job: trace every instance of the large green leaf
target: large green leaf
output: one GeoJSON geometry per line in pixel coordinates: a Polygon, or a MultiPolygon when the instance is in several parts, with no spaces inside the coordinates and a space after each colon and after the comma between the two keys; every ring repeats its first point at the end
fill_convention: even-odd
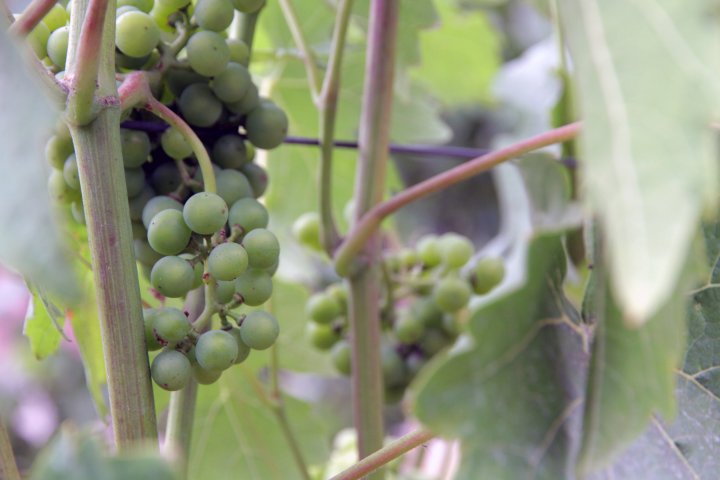
{"type": "Polygon", "coordinates": [[[29,339],[31,350],[37,359],[41,360],[55,353],[59,347],[61,340],[64,336],[62,330],[65,320],[65,314],[56,304],[49,299],[46,293],[36,288],[34,289],[29,285],[32,295],[32,310],[26,319],[23,330],[24,335],[29,339]]]}
{"type": "Polygon", "coordinates": [[[75,300],[79,297],[79,291],[68,264],[52,214],[47,187],[48,166],[44,159],[44,145],[59,114],[44,94],[43,87],[28,67],[28,63],[21,53],[31,54],[10,39],[7,33],[7,20],[4,14],[0,16],[0,56],[3,64],[0,70],[0,129],[2,136],[0,143],[0,168],[4,173],[0,179],[0,223],[3,232],[0,236],[0,261],[19,271],[34,283],[43,286],[61,298],[75,300]]]}
{"type": "Polygon", "coordinates": [[[717,57],[716,48],[719,31],[710,16],[717,3],[712,0],[687,1],[683,0],[560,0],[561,16],[572,55],[579,103],[584,125],[581,141],[585,190],[588,203],[597,213],[605,234],[612,288],[627,323],[638,326],[648,320],[670,296],[682,269],[703,208],[715,205],[718,179],[716,144],[709,124],[718,105],[717,57]]]}

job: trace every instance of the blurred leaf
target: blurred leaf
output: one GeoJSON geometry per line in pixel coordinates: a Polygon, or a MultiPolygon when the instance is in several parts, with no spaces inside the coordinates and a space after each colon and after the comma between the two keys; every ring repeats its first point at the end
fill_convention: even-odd
{"type": "Polygon", "coordinates": [[[4,232],[0,237],[0,261],[17,270],[34,283],[43,286],[60,299],[76,301],[80,293],[65,256],[51,210],[47,186],[48,167],[44,158],[44,145],[51,132],[58,114],[46,96],[42,93],[44,88],[29,69],[26,59],[22,58],[22,53],[31,54],[10,39],[7,33],[6,15],[0,15],[0,54],[3,64],[0,74],[0,112],[0,130],[2,137],[0,144],[0,167],[5,173],[0,180],[0,190],[2,197],[0,204],[0,223],[4,232]]]}
{"type": "Polygon", "coordinates": [[[32,309],[30,315],[26,318],[23,331],[24,335],[29,339],[32,352],[38,360],[42,360],[56,352],[64,335],[62,331],[65,320],[64,312],[53,303],[47,296],[47,294],[29,285],[28,286],[32,294],[32,309]]]}
{"type": "Polygon", "coordinates": [[[624,315],[624,321],[637,326],[648,320],[672,293],[683,266],[703,208],[715,205],[719,177],[714,134],[708,126],[717,107],[720,88],[717,81],[718,59],[715,50],[719,33],[708,17],[716,6],[716,1],[646,0],[630,2],[619,0],[560,0],[561,14],[573,60],[580,109],[585,122],[581,143],[585,163],[584,180],[588,203],[598,215],[606,240],[613,293],[624,315]],[[632,44],[628,43],[627,32],[632,32],[632,44]]]}

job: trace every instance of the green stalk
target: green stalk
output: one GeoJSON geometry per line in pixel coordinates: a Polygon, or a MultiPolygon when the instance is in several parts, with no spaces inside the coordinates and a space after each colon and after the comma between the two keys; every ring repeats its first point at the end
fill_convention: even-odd
{"type": "Polygon", "coordinates": [[[249,14],[245,14],[237,12],[235,14],[232,36],[237,39],[242,40],[248,47],[250,54],[245,65],[246,67],[249,65],[251,58],[253,49],[252,48],[255,31],[259,15],[264,6],[257,11],[249,14]]]}
{"type": "Polygon", "coordinates": [[[287,25],[290,31],[296,45],[300,51],[308,79],[311,95],[314,102],[318,102],[319,91],[321,87],[321,79],[315,56],[312,50],[309,46],[306,38],[300,26],[300,23],[292,0],[278,0],[287,25]]]}
{"type": "Polygon", "coordinates": [[[0,480],[21,480],[21,477],[17,467],[15,458],[9,436],[4,421],[0,418],[0,480]]]}
{"type": "MultiPolygon", "coordinates": [[[[154,402],[150,379],[139,285],[132,247],[132,233],[120,143],[120,112],[115,79],[114,63],[115,1],[110,1],[107,7],[110,14],[105,15],[101,42],[96,47],[100,53],[97,92],[100,97],[115,100],[106,102],[96,118],[87,125],[72,124],[70,128],[75,146],[90,248],[108,382],[113,429],[117,446],[120,451],[131,449],[143,440],[154,439],[157,435],[154,402]]],[[[69,70],[74,70],[81,30],[90,2],[86,0],[76,0],[70,29],[69,70]]]]}
{"type": "MultiPolygon", "coordinates": [[[[388,153],[395,60],[395,48],[398,18],[398,0],[372,0],[370,8],[370,21],[363,102],[359,136],[359,158],[355,189],[356,208],[354,221],[358,222],[363,215],[383,198],[388,153]]],[[[383,419],[384,391],[381,366],[379,305],[380,297],[379,265],[381,254],[379,237],[375,234],[367,242],[365,253],[368,265],[358,269],[348,280],[350,293],[350,336],[352,344],[352,374],[354,422],[358,433],[358,451],[360,460],[383,447],[384,435],[383,419]]],[[[383,470],[379,470],[367,477],[376,480],[384,478],[383,470]]]]}

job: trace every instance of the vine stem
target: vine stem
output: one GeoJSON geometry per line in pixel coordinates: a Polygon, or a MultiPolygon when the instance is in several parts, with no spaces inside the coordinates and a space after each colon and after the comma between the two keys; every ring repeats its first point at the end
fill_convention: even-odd
{"type": "Polygon", "coordinates": [[[252,49],[256,26],[260,13],[264,7],[264,5],[258,10],[249,14],[245,14],[236,12],[235,23],[235,27],[233,30],[233,37],[243,41],[248,46],[249,52],[248,58],[245,64],[246,68],[249,64],[251,59],[253,48],[252,49]]]}
{"type": "Polygon", "coordinates": [[[10,439],[4,422],[0,417],[0,480],[22,480],[18,470],[10,439]]]}
{"type": "Polygon", "coordinates": [[[312,50],[309,45],[300,25],[292,0],[278,0],[287,25],[295,43],[301,52],[303,61],[308,79],[311,95],[314,102],[319,106],[319,93],[321,86],[321,80],[316,58],[312,50]]]}
{"type": "Polygon", "coordinates": [[[420,429],[397,439],[374,453],[363,459],[351,467],[332,477],[330,480],[357,480],[375,471],[395,459],[415,448],[427,442],[433,438],[434,434],[424,429],[420,429]]]}
{"type": "Polygon", "coordinates": [[[366,213],[352,228],[345,240],[338,249],[335,256],[335,263],[336,271],[342,276],[350,276],[353,261],[379,227],[382,220],[404,206],[416,200],[460,182],[485,171],[501,163],[546,146],[567,141],[576,137],[581,129],[581,122],[575,122],[527,139],[505,148],[484,155],[432,177],[405,190],[388,200],[377,205],[366,213]]]}
{"type": "MultiPolygon", "coordinates": [[[[389,137],[394,79],[395,56],[398,19],[398,0],[372,0],[370,7],[368,41],[363,100],[359,134],[359,156],[354,195],[356,201],[354,223],[359,222],[363,215],[381,200],[384,192],[386,169],[389,153],[389,137]]],[[[358,436],[358,458],[363,458],[382,448],[384,439],[383,412],[384,387],[381,368],[379,303],[380,299],[379,273],[380,247],[379,237],[375,235],[368,238],[367,251],[369,262],[367,267],[358,270],[348,279],[350,295],[350,337],[352,349],[352,380],[354,421],[358,436]]],[[[377,470],[367,478],[374,480],[380,480],[385,477],[383,470],[377,470]]]]}
{"type": "Polygon", "coordinates": [[[11,25],[9,31],[13,34],[23,37],[33,30],[42,19],[52,8],[56,4],[56,0],[32,0],[32,1],[17,20],[11,25]]]}

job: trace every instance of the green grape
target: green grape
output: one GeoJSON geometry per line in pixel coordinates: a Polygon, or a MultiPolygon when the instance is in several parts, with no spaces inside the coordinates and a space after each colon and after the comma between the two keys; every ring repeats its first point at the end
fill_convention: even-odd
{"type": "Polygon", "coordinates": [[[241,363],[248,358],[251,352],[251,348],[243,341],[242,337],[241,330],[237,328],[232,328],[229,332],[234,338],[238,346],[238,354],[235,361],[235,365],[241,363]]]}
{"type": "Polygon", "coordinates": [[[147,236],[147,232],[144,226],[140,223],[136,221],[132,221],[131,226],[132,230],[133,240],[141,239],[142,240],[146,240],[147,236]]]}
{"type": "Polygon", "coordinates": [[[252,187],[244,174],[236,170],[228,169],[223,169],[216,175],[217,193],[225,201],[227,205],[231,205],[240,199],[248,197],[252,198],[254,193],[252,187]]]}
{"type": "Polygon", "coordinates": [[[214,145],[212,151],[212,158],[213,162],[223,168],[239,168],[250,161],[248,157],[244,140],[238,135],[232,134],[230,135],[225,135],[219,138],[214,145]]]}
{"type": "Polygon", "coordinates": [[[444,265],[452,269],[456,269],[461,267],[470,260],[474,252],[474,246],[468,238],[455,233],[448,233],[439,238],[441,253],[444,265]]]}
{"type": "Polygon", "coordinates": [[[155,251],[145,239],[135,239],[133,242],[133,247],[135,259],[142,264],[151,267],[159,260],[164,257],[155,251]]]}
{"type": "Polygon", "coordinates": [[[164,80],[167,87],[175,97],[179,97],[188,86],[197,83],[208,84],[208,78],[201,75],[188,69],[171,68],[164,73],[164,80]]]}
{"type": "Polygon", "coordinates": [[[176,200],[168,196],[155,196],[147,202],[142,212],[142,222],[146,228],[149,228],[150,223],[156,214],[167,209],[173,209],[181,212],[183,208],[182,204],[176,200]]]}
{"type": "Polygon", "coordinates": [[[250,183],[254,193],[254,197],[257,198],[261,197],[266,191],[268,184],[268,177],[266,171],[258,165],[254,163],[249,163],[240,167],[240,170],[246,177],[250,183]]]}
{"type": "Polygon", "coordinates": [[[142,131],[125,129],[120,129],[123,161],[125,168],[136,168],[142,166],[147,160],[150,154],[151,148],[151,144],[148,134],[142,131]]]}
{"type": "Polygon", "coordinates": [[[146,56],[137,58],[138,57],[130,57],[116,50],[115,55],[116,68],[122,70],[141,70],[143,66],[149,62],[151,55],[146,56]]]}
{"type": "Polygon", "coordinates": [[[320,325],[313,322],[308,322],[306,329],[306,333],[311,344],[317,349],[323,351],[328,350],[340,340],[340,335],[331,325],[320,325]]]}
{"type": "MultiPolygon", "coordinates": [[[[134,6],[128,5],[117,6],[119,7],[116,10],[116,19],[120,17],[122,15],[131,11],[141,11],[140,9],[134,6]]],[[[125,56],[125,58],[131,58],[133,57],[129,57],[125,56]]]]}
{"type": "Polygon", "coordinates": [[[192,373],[194,377],[198,384],[205,385],[209,385],[214,383],[220,378],[222,374],[222,370],[207,370],[203,368],[200,365],[196,364],[192,366],[192,373]]]}
{"type": "Polygon", "coordinates": [[[153,332],[156,338],[164,345],[174,346],[185,338],[190,331],[191,325],[186,316],[183,312],[175,308],[166,307],[158,310],[154,315],[153,332]]]}
{"type": "Polygon", "coordinates": [[[233,299],[235,292],[235,281],[217,281],[215,292],[216,301],[221,304],[225,304],[229,302],[233,299]]]}
{"type": "Polygon", "coordinates": [[[244,236],[242,243],[248,254],[250,267],[263,269],[272,267],[278,260],[279,256],[279,242],[273,233],[266,229],[255,229],[244,236]]]}
{"type": "Polygon", "coordinates": [[[47,47],[49,38],[51,34],[47,25],[40,21],[28,34],[26,37],[26,41],[30,46],[37,57],[42,60],[48,55],[47,47]]]}
{"type": "Polygon", "coordinates": [[[292,226],[292,231],[293,235],[298,241],[302,245],[311,249],[319,251],[323,250],[321,239],[321,222],[319,214],[316,212],[306,212],[296,219],[292,226]]]}
{"type": "Polygon", "coordinates": [[[244,303],[249,306],[258,306],[264,303],[272,296],[273,286],[271,275],[267,272],[263,270],[252,269],[248,269],[235,280],[235,291],[242,296],[244,303]]]}
{"type": "Polygon", "coordinates": [[[200,192],[190,197],[186,202],[184,206],[182,215],[186,223],[192,231],[202,235],[210,235],[222,229],[227,221],[228,217],[228,208],[226,203],[219,195],[207,192],[200,192]]]}
{"type": "Polygon", "coordinates": [[[178,169],[174,163],[166,162],[168,163],[162,163],[150,174],[150,182],[153,188],[160,194],[168,194],[174,192],[182,183],[182,178],[178,169]]]}
{"type": "Polygon", "coordinates": [[[78,201],[73,201],[71,204],[71,214],[76,223],[83,225],[86,223],[84,211],[82,203],[78,201]]]}
{"type": "Polygon", "coordinates": [[[442,262],[442,256],[439,239],[436,235],[427,235],[422,237],[421,237],[416,246],[419,258],[427,268],[432,268],[438,265],[442,262]]]}
{"type": "Polygon", "coordinates": [[[324,292],[320,292],[311,296],[307,302],[305,308],[305,312],[308,317],[315,322],[321,324],[329,324],[341,314],[341,307],[334,297],[324,292]]]}
{"type": "Polygon", "coordinates": [[[452,339],[447,336],[442,330],[435,328],[426,329],[425,335],[420,342],[420,349],[429,357],[431,357],[435,355],[445,348],[452,344],[452,339]]]}
{"type": "Polygon", "coordinates": [[[55,4],[43,18],[41,22],[46,25],[50,32],[54,31],[66,25],[69,19],[68,13],[63,6],[59,4],[55,4]]]}
{"type": "Polygon", "coordinates": [[[473,271],[471,282],[474,290],[476,294],[481,295],[486,294],[498,285],[502,280],[505,274],[504,262],[501,258],[493,257],[486,257],[481,259],[477,262],[473,271]]]}
{"type": "Polygon", "coordinates": [[[151,375],[155,383],[162,388],[169,391],[176,391],[184,388],[191,376],[191,366],[189,361],[186,356],[179,352],[174,350],[164,350],[158,354],[152,362],[151,371],[151,375]]]}
{"type": "Polygon", "coordinates": [[[132,11],[124,14],[116,19],[116,29],[115,42],[118,49],[127,56],[139,58],[147,56],[153,51],[160,40],[160,31],[153,18],[149,14],[139,11],[132,11]]]}
{"type": "Polygon", "coordinates": [[[140,221],[142,217],[142,212],[147,203],[153,198],[155,197],[155,192],[149,185],[145,184],[143,188],[139,194],[129,199],[129,207],[130,217],[132,221],[140,221]]]}
{"type": "Polygon", "coordinates": [[[229,48],[230,52],[230,61],[243,65],[247,64],[249,60],[249,56],[250,52],[248,46],[244,41],[237,39],[227,39],[226,42],[229,48]]]}
{"type": "MultiPolygon", "coordinates": [[[[201,185],[201,187],[193,186],[191,187],[193,191],[197,193],[203,191],[204,179],[202,170],[199,167],[194,174],[193,179],[201,185]]],[[[216,178],[217,183],[217,178],[220,173],[222,169],[216,165],[212,163],[212,169],[216,178]]]]}
{"type": "Polygon", "coordinates": [[[174,159],[181,160],[191,156],[193,154],[193,150],[190,144],[185,139],[178,129],[171,127],[164,131],[160,138],[162,150],[170,157],[174,159]]]}
{"type": "Polygon", "coordinates": [[[234,8],[243,13],[252,13],[257,11],[265,4],[265,0],[233,0],[233,4],[234,8]]]}
{"type": "Polygon", "coordinates": [[[156,317],[159,310],[160,309],[151,308],[145,309],[143,311],[145,334],[145,338],[146,346],[147,351],[154,351],[160,349],[162,346],[158,341],[154,333],[154,322],[156,317]]]}
{"type": "Polygon", "coordinates": [[[166,256],[157,261],[152,268],[150,278],[150,283],[158,292],[167,297],[174,298],[181,297],[187,294],[193,286],[194,278],[194,271],[189,262],[177,256],[166,256]]]}
{"type": "Polygon", "coordinates": [[[234,364],[239,352],[238,345],[232,334],[222,330],[212,330],[199,336],[195,349],[195,353],[198,364],[203,368],[207,370],[225,370],[234,364]]]}
{"type": "Polygon", "coordinates": [[[331,354],[332,363],[338,372],[346,376],[351,375],[352,369],[352,357],[350,343],[346,340],[340,340],[332,347],[331,354]]]}
{"type": "Polygon", "coordinates": [[[438,307],[435,302],[431,297],[424,297],[415,301],[410,308],[412,316],[416,317],[421,323],[427,327],[436,327],[442,324],[443,313],[438,307]]]}
{"type": "Polygon", "coordinates": [[[48,162],[55,170],[62,170],[64,167],[65,160],[74,152],[73,144],[71,138],[58,135],[53,135],[48,141],[45,148],[45,155],[48,162]]]}
{"type": "Polygon", "coordinates": [[[257,350],[263,350],[268,348],[274,344],[279,334],[279,326],[275,317],[269,313],[264,311],[253,311],[248,314],[242,323],[240,330],[243,342],[251,348],[257,350]]]}
{"type": "Polygon", "coordinates": [[[200,74],[208,77],[212,77],[220,73],[225,69],[230,57],[230,51],[223,37],[215,32],[203,30],[197,32],[191,36],[186,46],[187,58],[190,65],[193,70],[200,74]]]}
{"type": "Polygon", "coordinates": [[[226,106],[229,111],[237,115],[245,115],[260,105],[260,101],[259,92],[257,88],[254,84],[250,84],[241,100],[234,102],[226,103],[226,106]]]}
{"type": "Polygon", "coordinates": [[[399,316],[393,327],[396,338],[403,344],[411,344],[415,343],[421,339],[425,330],[425,326],[422,321],[415,316],[412,315],[412,312],[405,312],[399,316]]]}
{"type": "Polygon", "coordinates": [[[386,387],[395,387],[407,384],[408,371],[407,373],[405,362],[392,346],[388,345],[384,345],[381,349],[381,362],[383,374],[383,380],[386,387]]]}
{"type": "Polygon", "coordinates": [[[266,207],[253,198],[241,198],[232,204],[229,213],[228,222],[230,226],[240,226],[243,230],[246,233],[255,229],[266,228],[269,221],[269,215],[266,207]]]}
{"type": "Polygon", "coordinates": [[[194,126],[201,127],[209,127],[216,123],[221,117],[223,109],[222,103],[215,96],[209,86],[201,83],[196,83],[187,87],[180,96],[178,100],[178,106],[183,117],[186,122],[194,126]]]}
{"type": "Polygon", "coordinates": [[[48,179],[48,189],[51,199],[61,202],[69,199],[70,195],[70,189],[65,180],[63,173],[58,170],[52,170],[48,179]]]}
{"type": "Polygon", "coordinates": [[[230,242],[221,244],[213,248],[208,258],[208,271],[216,280],[230,281],[234,280],[247,269],[248,263],[248,256],[243,247],[239,244],[230,242]]]}
{"type": "Polygon", "coordinates": [[[326,293],[334,298],[340,307],[341,313],[345,313],[347,310],[348,292],[345,286],[341,283],[336,283],[331,285],[326,288],[325,293],[326,293]]]}
{"type": "Polygon", "coordinates": [[[454,277],[445,277],[437,283],[433,290],[432,297],[439,309],[444,312],[451,313],[456,311],[467,305],[471,295],[471,289],[467,282],[461,279],[454,277]]]}
{"type": "Polygon", "coordinates": [[[194,17],[200,28],[217,32],[222,32],[229,26],[233,18],[233,6],[230,0],[198,0],[194,12],[194,17]]]}
{"type": "MultiPolygon", "coordinates": [[[[223,102],[228,103],[233,103],[242,100],[245,95],[252,84],[252,79],[247,68],[241,64],[230,62],[223,71],[216,76],[211,83],[211,87],[216,96],[223,102]]],[[[225,2],[230,0],[221,0],[225,2]]]]}
{"type": "Polygon", "coordinates": [[[155,2],[152,9],[149,13],[157,26],[162,32],[166,32],[174,35],[176,31],[175,26],[175,22],[177,19],[177,9],[173,8],[169,8],[159,3],[161,2],[155,2]],[[171,15],[173,23],[171,25],[171,15]]]}
{"type": "Polygon", "coordinates": [[[118,0],[116,4],[118,8],[119,7],[127,6],[131,6],[145,13],[149,13],[152,9],[154,4],[154,0],[118,0]]]}
{"type": "Polygon", "coordinates": [[[398,259],[399,263],[402,268],[409,269],[415,266],[419,262],[419,257],[416,251],[412,249],[408,248],[402,248],[397,254],[398,259]]]}
{"type": "Polygon", "coordinates": [[[245,128],[248,140],[257,147],[263,149],[271,149],[281,145],[287,135],[288,125],[288,119],[284,111],[274,104],[267,102],[262,102],[249,113],[245,121],[245,128]]]}
{"type": "Polygon", "coordinates": [[[462,326],[459,315],[447,314],[443,316],[442,324],[441,328],[449,337],[454,339],[458,337],[462,330],[462,326]]]}
{"type": "Polygon", "coordinates": [[[80,185],[79,172],[76,158],[75,154],[71,154],[66,160],[63,169],[63,174],[66,182],[69,187],[74,190],[80,190],[80,185]]]}
{"type": "Polygon", "coordinates": [[[191,3],[190,0],[155,0],[155,5],[169,11],[176,11],[181,9],[187,6],[191,3]]]}
{"type": "Polygon", "coordinates": [[[148,240],[153,249],[164,255],[175,255],[183,251],[189,242],[191,234],[190,230],[183,220],[183,214],[177,210],[171,209],[167,209],[160,212],[154,216],[148,227],[148,240]]]}
{"type": "Polygon", "coordinates": [[[146,186],[145,179],[145,175],[144,171],[140,168],[135,168],[131,169],[127,168],[124,170],[126,183],[127,196],[131,198],[136,196],[140,194],[146,186]]]}
{"type": "Polygon", "coordinates": [[[69,27],[61,27],[50,34],[47,40],[47,55],[56,66],[63,70],[65,69],[66,63],[69,39],[69,27]]]}
{"type": "Polygon", "coordinates": [[[193,268],[194,276],[193,283],[191,289],[196,289],[203,285],[204,266],[202,261],[196,260],[196,256],[191,253],[183,253],[178,256],[189,262],[193,268]]]}

